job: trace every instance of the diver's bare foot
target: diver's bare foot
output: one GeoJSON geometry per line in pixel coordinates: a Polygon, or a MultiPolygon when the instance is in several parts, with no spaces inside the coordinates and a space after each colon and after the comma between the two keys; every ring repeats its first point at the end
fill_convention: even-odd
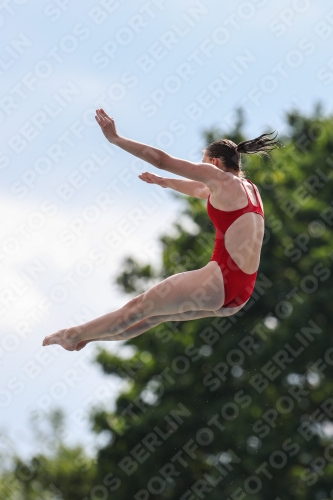
{"type": "Polygon", "coordinates": [[[75,350],[78,351],[84,348],[87,344],[91,342],[102,341],[108,340],[108,338],[96,338],[98,339],[83,340],[79,342],[76,346],[75,350]]]}
{"type": "Polygon", "coordinates": [[[84,340],[86,341],[82,341],[78,343],[75,349],[77,351],[78,351],[84,348],[89,342],[93,342],[93,340],[84,340]]]}
{"type": "Polygon", "coordinates": [[[51,335],[45,337],[42,345],[45,346],[56,344],[61,345],[65,350],[72,351],[76,350],[76,346],[80,343],[80,336],[76,328],[71,328],[69,329],[63,329],[51,335]]]}

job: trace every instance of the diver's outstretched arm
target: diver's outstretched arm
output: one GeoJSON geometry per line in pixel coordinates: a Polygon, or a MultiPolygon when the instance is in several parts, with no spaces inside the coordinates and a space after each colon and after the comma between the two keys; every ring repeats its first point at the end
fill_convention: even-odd
{"type": "Polygon", "coordinates": [[[196,181],[184,179],[168,178],[164,178],[153,173],[149,172],[144,172],[138,176],[142,180],[151,184],[156,184],[164,188],[169,188],[187,195],[198,198],[203,199],[207,199],[211,191],[204,183],[196,181]]]}
{"type": "Polygon", "coordinates": [[[119,136],[113,119],[106,114],[104,110],[100,109],[96,111],[96,120],[100,126],[106,138],[112,143],[133,155],[151,164],[157,168],[161,169],[197,182],[202,182],[212,190],[220,189],[222,183],[230,180],[229,174],[210,163],[197,163],[174,157],[159,149],[136,141],[119,136]]]}
{"type": "Polygon", "coordinates": [[[110,142],[120,147],[131,154],[147,162],[158,168],[161,168],[162,159],[165,154],[162,150],[140,143],[136,141],[119,136],[113,119],[106,114],[104,110],[98,109],[96,112],[96,120],[100,126],[104,135],[108,140],[110,142]]]}

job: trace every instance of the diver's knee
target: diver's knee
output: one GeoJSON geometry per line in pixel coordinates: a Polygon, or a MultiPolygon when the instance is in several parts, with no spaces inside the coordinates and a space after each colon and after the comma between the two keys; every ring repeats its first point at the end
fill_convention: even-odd
{"type": "Polygon", "coordinates": [[[213,313],[215,316],[222,317],[230,315],[227,310],[229,308],[220,307],[220,308],[213,311],[213,313]]]}

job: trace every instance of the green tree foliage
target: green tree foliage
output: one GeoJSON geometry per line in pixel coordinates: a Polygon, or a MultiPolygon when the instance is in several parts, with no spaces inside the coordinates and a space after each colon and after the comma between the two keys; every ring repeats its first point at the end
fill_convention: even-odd
{"type": "Polygon", "coordinates": [[[10,465],[1,468],[0,492],[0,500],[61,500],[65,499],[82,500],[88,492],[92,490],[96,476],[96,469],[95,460],[87,455],[82,446],[70,447],[63,444],[64,413],[57,408],[45,418],[43,423],[47,430],[43,430],[39,422],[32,415],[31,426],[36,442],[36,449],[41,443],[50,453],[37,453],[31,459],[26,461],[22,459],[14,452],[10,458],[10,465]]]}
{"type": "MultiPolygon", "coordinates": [[[[64,499],[162,500],[167,499],[194,500],[206,498],[212,500],[317,500],[333,498],[333,347],[331,338],[333,318],[331,298],[333,202],[331,182],[333,170],[333,116],[324,116],[318,104],[310,118],[293,109],[286,116],[288,135],[279,138],[284,147],[271,152],[271,159],[252,155],[246,159],[247,176],[259,187],[264,203],[266,228],[256,288],[250,301],[237,315],[224,318],[213,317],[193,321],[164,323],[125,343],[133,348],[133,357],[125,360],[106,350],[97,349],[96,360],[105,373],[128,381],[128,389],[120,394],[113,413],[96,409],[91,414],[94,432],[109,432],[110,442],[99,450],[96,465],[87,472],[75,472],[70,450],[59,449],[54,459],[48,459],[34,478],[46,486],[51,483],[62,492],[64,499]],[[78,484],[84,475],[85,482],[77,495],[73,485],[78,484]]],[[[148,263],[141,267],[132,255],[126,259],[117,283],[128,293],[141,293],[149,281],[204,266],[211,257],[214,241],[214,229],[206,213],[206,201],[179,195],[184,201],[183,217],[192,220],[192,230],[185,229],[182,219],[176,222],[177,236],[163,235],[162,240],[162,270],[155,270],[148,263]]],[[[243,118],[239,111],[237,124],[232,132],[208,131],[203,134],[207,142],[224,136],[239,142],[245,139],[242,134],[243,118]]]]}

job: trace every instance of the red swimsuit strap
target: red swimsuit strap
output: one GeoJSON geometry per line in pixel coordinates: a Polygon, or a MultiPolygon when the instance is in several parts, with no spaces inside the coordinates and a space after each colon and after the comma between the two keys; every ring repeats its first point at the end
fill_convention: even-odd
{"type": "MultiPolygon", "coordinates": [[[[243,207],[246,209],[250,204],[256,210],[253,210],[257,213],[258,213],[264,217],[264,214],[260,204],[258,196],[256,187],[253,183],[253,182],[248,179],[245,179],[252,185],[255,196],[257,203],[258,204],[254,205],[250,198],[242,180],[241,178],[241,182],[246,194],[246,195],[248,199],[248,203],[247,207],[243,207]]],[[[251,212],[253,211],[252,209],[251,212]]]]}

